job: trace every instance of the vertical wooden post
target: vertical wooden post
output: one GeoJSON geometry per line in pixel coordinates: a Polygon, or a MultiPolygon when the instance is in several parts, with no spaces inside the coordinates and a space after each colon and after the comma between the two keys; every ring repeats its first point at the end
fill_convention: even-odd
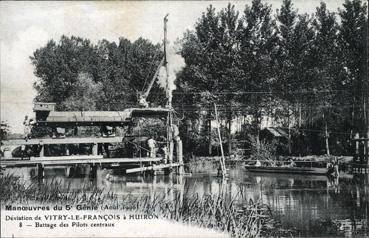
{"type": "Polygon", "coordinates": [[[154,203],[154,199],[156,190],[157,178],[155,175],[152,179],[152,185],[151,190],[149,194],[150,194],[150,201],[152,205],[154,203]]]}
{"type": "Polygon", "coordinates": [[[68,179],[69,178],[73,176],[75,171],[75,167],[71,166],[66,166],[65,169],[65,175],[68,179]]]}
{"type": "Polygon", "coordinates": [[[169,163],[172,164],[173,160],[173,152],[174,146],[173,141],[170,141],[169,146],[169,163]]]}
{"type": "Polygon", "coordinates": [[[96,178],[97,176],[97,165],[96,164],[92,164],[90,170],[89,177],[92,178],[96,178]]]}
{"type": "Polygon", "coordinates": [[[208,116],[208,135],[209,139],[208,148],[208,153],[210,157],[212,154],[212,124],[211,111],[209,107],[208,116]]]}
{"type": "Polygon", "coordinates": [[[94,143],[92,149],[92,154],[96,156],[98,155],[98,144],[96,143],[94,143]]]}
{"type": "Polygon", "coordinates": [[[168,162],[169,155],[168,154],[169,150],[168,152],[169,148],[166,146],[165,145],[164,152],[164,164],[167,164],[168,162]]]}
{"type": "Polygon", "coordinates": [[[225,161],[223,148],[221,135],[219,125],[220,127],[220,124],[218,120],[218,118],[217,107],[215,103],[214,102],[215,114],[216,120],[218,125],[217,128],[218,135],[220,146],[221,152],[221,156],[220,163],[222,171],[223,177],[227,176],[226,175],[226,172],[225,161]]]}
{"type": "Polygon", "coordinates": [[[182,207],[183,206],[184,194],[185,190],[184,186],[185,184],[183,180],[183,176],[179,175],[181,176],[177,176],[177,183],[179,186],[178,193],[179,191],[179,207],[182,207]]]}
{"type": "Polygon", "coordinates": [[[177,155],[177,160],[179,161],[176,161],[180,164],[178,168],[178,174],[182,174],[184,173],[183,160],[183,151],[182,140],[178,138],[178,139],[176,142],[177,149],[176,147],[177,155]]]}
{"type": "Polygon", "coordinates": [[[44,169],[44,165],[42,164],[37,164],[37,174],[39,179],[40,179],[44,178],[45,174],[44,169]]]}
{"type": "MultiPolygon", "coordinates": [[[[364,144],[365,148],[365,158],[367,162],[367,168],[369,168],[369,88],[368,69],[368,63],[366,63],[364,67],[366,74],[365,80],[363,80],[363,86],[364,106],[363,110],[365,119],[364,123],[365,127],[363,131],[366,139],[364,144]]],[[[369,57],[368,44],[369,46],[369,38],[367,37],[366,45],[365,50],[366,56],[369,57]]],[[[366,36],[368,36],[368,30],[366,27],[366,36]]]]}
{"type": "Polygon", "coordinates": [[[368,126],[368,131],[366,136],[365,145],[365,158],[367,162],[367,166],[369,169],[369,128],[368,126]]]}
{"type": "Polygon", "coordinates": [[[168,197],[170,201],[174,202],[174,188],[173,184],[174,186],[173,179],[174,179],[173,174],[168,175],[170,176],[169,179],[169,186],[170,186],[168,190],[168,197]]]}
{"type": "Polygon", "coordinates": [[[81,167],[81,174],[83,174],[83,176],[90,176],[91,171],[92,169],[92,165],[90,164],[82,164],[81,167]]]}
{"type": "Polygon", "coordinates": [[[152,174],[153,176],[157,176],[157,169],[155,168],[155,164],[152,164],[152,174]]]}
{"type": "MultiPolygon", "coordinates": [[[[231,156],[232,152],[232,108],[228,116],[228,155],[231,156]]],[[[231,106],[230,106],[231,108],[233,107],[231,106]]]]}
{"type": "Polygon", "coordinates": [[[172,89],[170,88],[169,75],[168,67],[167,44],[167,29],[168,15],[170,14],[167,14],[164,18],[164,37],[163,41],[164,49],[164,66],[166,74],[166,95],[168,100],[167,102],[167,106],[168,108],[172,108],[172,89]]]}
{"type": "Polygon", "coordinates": [[[41,148],[39,155],[39,157],[44,157],[45,147],[44,149],[45,145],[44,144],[40,144],[41,148]]]}

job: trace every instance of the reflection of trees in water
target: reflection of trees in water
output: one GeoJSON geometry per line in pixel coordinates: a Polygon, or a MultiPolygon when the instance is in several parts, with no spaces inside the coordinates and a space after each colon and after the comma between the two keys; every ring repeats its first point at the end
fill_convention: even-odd
{"type": "Polygon", "coordinates": [[[352,221],[352,226],[358,223],[358,219],[368,219],[368,180],[355,178],[351,180],[347,179],[340,179],[339,184],[337,181],[321,180],[307,179],[287,179],[275,177],[261,177],[255,176],[253,186],[254,190],[253,193],[258,194],[262,189],[263,201],[270,205],[274,213],[281,221],[284,227],[290,227],[295,228],[296,234],[305,235],[338,234],[341,226],[341,221],[345,220],[345,226],[348,226],[347,218],[352,221]]]}
{"type": "MultiPolygon", "coordinates": [[[[191,194],[196,193],[201,197],[207,194],[219,194],[224,200],[229,201],[233,200],[239,204],[247,204],[250,199],[268,204],[272,210],[275,219],[280,221],[284,228],[294,228],[296,234],[313,236],[318,235],[339,234],[340,230],[347,229],[365,234],[363,230],[368,227],[368,223],[364,221],[368,218],[369,198],[368,177],[356,176],[352,179],[339,178],[339,184],[324,177],[308,176],[310,177],[255,174],[245,174],[242,169],[238,174],[230,170],[231,177],[226,181],[213,176],[211,172],[199,175],[194,174],[190,177],[174,176],[170,178],[166,176],[147,177],[137,176],[124,176],[118,173],[111,173],[112,178],[110,182],[106,177],[110,170],[99,170],[97,177],[88,189],[95,187],[104,188],[104,192],[112,191],[117,194],[127,193],[140,194],[151,194],[154,199],[155,193],[164,192],[167,200],[175,200],[179,198],[180,203],[191,194]]],[[[63,180],[65,185],[71,181],[72,188],[79,187],[86,182],[84,178],[66,178],[60,175],[45,176],[47,180],[55,176],[63,180]]]]}
{"type": "Polygon", "coordinates": [[[345,230],[345,232],[363,232],[367,235],[369,235],[368,216],[369,218],[369,202],[368,181],[369,177],[364,175],[356,175],[351,179],[344,179],[340,180],[338,193],[337,190],[330,192],[331,199],[341,207],[347,207],[349,211],[349,216],[344,217],[340,217],[334,220],[339,226],[341,230],[345,230]]]}
{"type": "Polygon", "coordinates": [[[338,186],[339,189],[331,190],[329,191],[329,195],[333,202],[342,207],[347,207],[351,211],[351,215],[357,218],[367,218],[368,216],[369,199],[368,192],[368,182],[366,177],[362,176],[354,176],[354,179],[340,179],[338,186]]]}

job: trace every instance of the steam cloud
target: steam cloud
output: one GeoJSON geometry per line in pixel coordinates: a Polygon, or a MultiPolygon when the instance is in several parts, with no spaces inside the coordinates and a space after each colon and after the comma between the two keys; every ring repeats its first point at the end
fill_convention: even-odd
{"type": "MultiPolygon", "coordinates": [[[[176,88],[175,82],[177,73],[183,69],[185,65],[184,59],[183,59],[181,55],[179,55],[174,47],[168,47],[167,50],[167,57],[168,79],[168,93],[167,97],[171,103],[172,93],[176,88]]],[[[161,67],[160,69],[157,83],[165,90],[167,89],[166,71],[165,67],[161,67]]]]}

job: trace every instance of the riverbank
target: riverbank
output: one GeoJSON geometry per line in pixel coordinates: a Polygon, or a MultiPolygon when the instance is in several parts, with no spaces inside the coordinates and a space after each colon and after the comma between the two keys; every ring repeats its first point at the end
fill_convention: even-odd
{"type": "MultiPolygon", "coordinates": [[[[128,175],[121,174],[118,170],[98,169],[96,178],[92,179],[82,175],[70,177],[66,177],[63,168],[50,168],[45,171],[45,178],[40,181],[31,178],[35,168],[20,168],[6,169],[5,172],[20,177],[27,187],[32,185],[41,187],[45,184],[58,183],[59,188],[66,198],[73,199],[73,193],[78,194],[86,193],[86,197],[81,199],[89,199],[88,195],[96,191],[101,191],[105,198],[103,204],[115,204],[110,202],[114,197],[128,199],[141,197],[149,199],[157,197],[155,203],[162,203],[162,207],[174,203],[169,201],[182,201],[176,197],[183,193],[184,201],[193,201],[195,193],[199,200],[209,195],[213,197],[221,197],[228,205],[231,200],[238,209],[249,205],[250,199],[269,206],[272,222],[266,223],[261,233],[261,237],[292,237],[307,237],[318,236],[331,237],[355,235],[357,237],[364,237],[368,234],[367,223],[368,195],[368,177],[361,175],[354,175],[350,177],[343,177],[333,181],[325,176],[312,176],[254,173],[249,172],[239,165],[233,166],[227,165],[229,177],[225,180],[217,176],[217,169],[218,162],[211,162],[208,167],[215,165],[215,169],[199,169],[203,167],[199,162],[198,166],[199,172],[194,172],[190,175],[180,176],[174,174],[170,176],[162,174],[156,176],[128,175]],[[65,194],[68,186],[71,194],[65,194]],[[270,228],[264,228],[270,224],[270,228]]],[[[127,200],[120,199],[117,204],[130,204],[127,200]]],[[[177,222],[173,219],[167,219],[172,222],[187,225],[188,222],[177,222]]],[[[131,208],[134,213],[146,214],[135,210],[131,208]]],[[[200,227],[191,222],[190,227],[200,227]]],[[[118,212],[126,213],[125,209],[118,212]]],[[[158,213],[161,219],[166,219],[158,213]]],[[[27,204],[26,200],[20,204],[27,204]]],[[[65,204],[65,201],[58,204],[65,204]]]]}
{"type": "MultiPolygon", "coordinates": [[[[324,155],[308,155],[306,156],[280,156],[279,155],[278,160],[284,160],[289,161],[287,160],[292,159],[298,161],[313,161],[320,162],[329,161],[335,159],[336,159],[343,163],[350,163],[354,157],[350,156],[346,156],[324,155]]],[[[207,161],[219,161],[221,158],[221,156],[195,156],[187,160],[190,162],[207,161]]],[[[246,161],[252,159],[252,156],[248,157],[247,157],[225,156],[226,163],[228,161],[239,162],[246,161]]]]}
{"type": "MultiPolygon", "coordinates": [[[[279,156],[276,161],[289,161],[292,159],[293,161],[302,163],[307,162],[313,162],[320,163],[322,166],[329,162],[336,160],[339,161],[340,169],[345,170],[351,165],[353,158],[352,156],[315,155],[311,155],[307,156],[279,156]]],[[[185,165],[186,170],[190,172],[199,172],[212,170],[216,170],[219,166],[220,161],[222,156],[196,156],[188,159],[185,165]]],[[[237,166],[246,162],[255,161],[252,157],[245,157],[225,156],[225,160],[227,167],[233,167],[237,166]]],[[[268,157],[264,159],[269,159],[268,157]]]]}
{"type": "Polygon", "coordinates": [[[136,237],[140,238],[149,237],[156,237],[181,238],[185,237],[192,238],[198,237],[213,238],[223,238],[230,237],[229,234],[220,232],[213,229],[209,229],[173,221],[161,218],[157,219],[130,219],[129,215],[144,217],[139,213],[128,213],[124,211],[79,211],[73,210],[67,211],[49,211],[37,212],[11,211],[2,210],[1,215],[2,224],[1,229],[2,237],[35,237],[39,238],[48,237],[110,237],[136,237]],[[97,215],[108,215],[107,219],[120,215],[121,219],[111,220],[93,220],[97,215]],[[11,221],[6,219],[12,218],[23,217],[31,218],[31,220],[23,221],[11,221]],[[89,219],[79,219],[78,222],[76,216],[82,216],[93,217],[89,219]],[[62,217],[54,220],[46,220],[45,217],[62,217]],[[40,220],[34,220],[37,216],[40,220]],[[124,213],[126,218],[121,217],[124,213]],[[67,214],[66,220],[63,218],[67,214]],[[23,224],[19,227],[20,222],[23,224]]]}
{"type": "Polygon", "coordinates": [[[200,196],[198,193],[188,194],[184,197],[182,192],[174,191],[169,195],[166,193],[138,194],[116,194],[112,192],[97,188],[89,189],[82,187],[79,189],[71,189],[69,185],[67,186],[62,185],[58,180],[53,180],[49,182],[33,182],[27,185],[15,176],[6,174],[0,177],[0,199],[2,204],[46,204],[61,205],[98,207],[107,206],[123,212],[143,213],[144,214],[158,216],[162,220],[172,221],[181,225],[186,224],[190,227],[195,227],[203,229],[211,229],[211,232],[222,235],[227,234],[233,237],[255,237],[267,233],[273,222],[269,209],[265,204],[250,199],[247,204],[238,204],[235,197],[231,198],[227,198],[224,194],[211,194],[200,196]]]}

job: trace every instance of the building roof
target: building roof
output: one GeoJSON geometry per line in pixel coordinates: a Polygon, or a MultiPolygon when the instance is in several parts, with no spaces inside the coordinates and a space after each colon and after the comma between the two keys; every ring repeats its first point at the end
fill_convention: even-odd
{"type": "Polygon", "coordinates": [[[131,121],[132,118],[137,117],[156,117],[165,116],[172,110],[167,108],[129,108],[122,111],[51,111],[45,121],[39,121],[36,123],[48,125],[55,124],[63,124],[86,125],[90,125],[113,124],[124,124],[131,121]]]}
{"type": "Polygon", "coordinates": [[[287,138],[288,136],[288,134],[284,129],[275,127],[267,127],[263,129],[266,130],[270,133],[275,137],[283,137],[287,138]]]}
{"type": "Polygon", "coordinates": [[[39,102],[35,102],[34,104],[33,111],[54,111],[55,109],[56,103],[51,103],[39,102]]]}

